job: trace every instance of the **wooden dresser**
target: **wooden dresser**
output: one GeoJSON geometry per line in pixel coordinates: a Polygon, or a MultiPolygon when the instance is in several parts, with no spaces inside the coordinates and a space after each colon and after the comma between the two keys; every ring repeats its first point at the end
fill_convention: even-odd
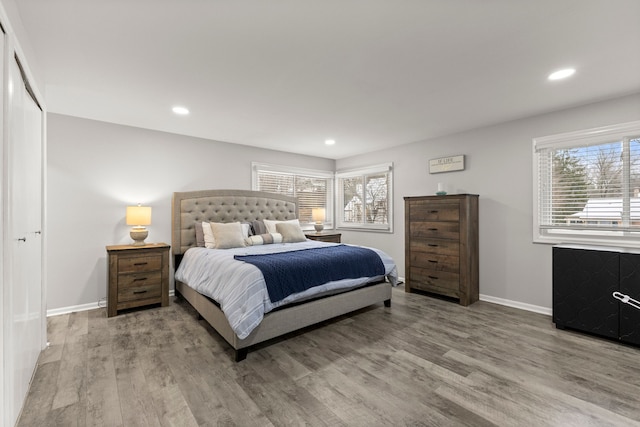
{"type": "Polygon", "coordinates": [[[478,212],[478,195],[460,194],[458,195],[405,197],[405,292],[417,290],[459,299],[460,304],[466,306],[479,300],[478,212]]]}
{"type": "Polygon", "coordinates": [[[159,303],[163,306],[169,305],[169,252],[170,246],[164,243],[157,243],[142,246],[122,245],[107,246],[108,258],[108,290],[107,313],[108,317],[116,316],[119,310],[159,303]]]}

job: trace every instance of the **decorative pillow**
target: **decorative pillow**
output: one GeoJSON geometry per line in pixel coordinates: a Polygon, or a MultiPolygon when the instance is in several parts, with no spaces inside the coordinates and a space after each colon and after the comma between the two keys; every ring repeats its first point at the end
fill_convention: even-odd
{"type": "Polygon", "coordinates": [[[253,231],[253,235],[257,235],[266,234],[267,232],[266,226],[262,220],[255,220],[251,222],[251,224],[253,231]]]}
{"type": "Polygon", "coordinates": [[[282,234],[283,238],[283,243],[291,243],[302,242],[306,241],[306,237],[303,232],[299,225],[299,224],[287,222],[276,223],[276,229],[278,233],[282,234]]]}
{"type": "Polygon", "coordinates": [[[215,248],[215,240],[210,223],[208,222],[202,222],[201,224],[203,232],[204,241],[204,245],[206,248],[213,249],[215,248]]]}
{"type": "Polygon", "coordinates": [[[197,222],[195,223],[195,227],[196,243],[197,247],[205,247],[204,234],[202,224],[201,222],[197,222]]]}
{"type": "Polygon", "coordinates": [[[265,234],[249,236],[245,241],[246,246],[261,245],[278,243],[282,243],[283,239],[282,235],[278,233],[267,233],[265,234]]]}
{"type": "Polygon", "coordinates": [[[271,233],[275,233],[277,232],[276,228],[276,224],[281,223],[293,223],[297,225],[298,227],[300,226],[299,221],[298,219],[289,220],[285,221],[275,220],[268,220],[267,219],[263,220],[264,223],[266,228],[266,232],[271,233]]]}
{"type": "Polygon", "coordinates": [[[241,223],[242,229],[243,238],[247,238],[248,237],[252,234],[251,231],[251,225],[247,222],[243,222],[241,223]]]}
{"type": "Polygon", "coordinates": [[[242,225],[239,221],[233,223],[210,223],[211,228],[214,236],[216,249],[224,249],[240,247],[245,247],[242,225]]]}

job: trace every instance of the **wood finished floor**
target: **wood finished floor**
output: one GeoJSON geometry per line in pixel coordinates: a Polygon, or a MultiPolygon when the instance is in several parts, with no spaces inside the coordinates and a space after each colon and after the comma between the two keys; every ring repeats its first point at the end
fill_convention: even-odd
{"type": "Polygon", "coordinates": [[[640,426],[640,350],[572,332],[556,330],[549,317],[483,302],[465,308],[453,303],[394,289],[391,309],[378,305],[250,351],[246,361],[235,363],[229,346],[203,322],[183,299],[167,307],[141,310],[107,319],[105,308],[48,318],[50,347],[42,353],[18,426],[379,426],[383,425],[432,426],[640,426]]]}

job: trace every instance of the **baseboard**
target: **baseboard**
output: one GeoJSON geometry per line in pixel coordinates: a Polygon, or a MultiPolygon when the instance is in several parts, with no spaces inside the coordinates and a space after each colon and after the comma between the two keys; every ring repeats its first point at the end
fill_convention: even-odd
{"type": "Polygon", "coordinates": [[[487,295],[480,294],[479,296],[481,301],[483,301],[511,307],[533,312],[550,316],[552,316],[552,309],[550,308],[524,303],[516,301],[499,298],[487,295]]]}
{"type": "MultiPolygon", "coordinates": [[[[85,311],[100,308],[104,308],[106,305],[106,299],[101,299],[100,301],[91,303],[73,306],[65,307],[54,309],[47,310],[47,317],[71,313],[76,312],[85,311]]],[[[172,288],[169,292],[169,296],[172,297],[176,294],[172,288]]]]}

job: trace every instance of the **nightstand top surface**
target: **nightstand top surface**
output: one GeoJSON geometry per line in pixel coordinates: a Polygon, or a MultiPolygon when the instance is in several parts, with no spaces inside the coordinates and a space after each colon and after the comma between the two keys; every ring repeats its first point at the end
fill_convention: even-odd
{"type": "Polygon", "coordinates": [[[171,246],[165,243],[160,242],[158,243],[151,243],[140,246],[128,245],[110,245],[106,246],[106,250],[109,251],[135,250],[140,249],[169,248],[171,246]]]}

